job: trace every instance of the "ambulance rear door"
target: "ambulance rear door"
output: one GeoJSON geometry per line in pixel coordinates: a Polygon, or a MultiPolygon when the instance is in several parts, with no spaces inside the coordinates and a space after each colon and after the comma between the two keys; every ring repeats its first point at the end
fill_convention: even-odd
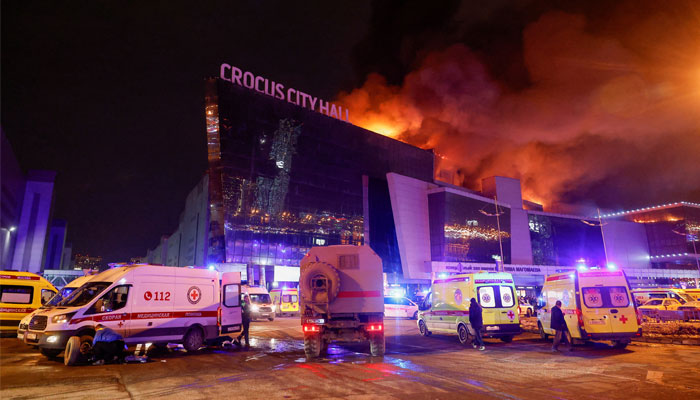
{"type": "Polygon", "coordinates": [[[591,334],[603,333],[607,334],[612,333],[612,329],[608,287],[606,287],[601,279],[595,279],[591,277],[586,278],[587,275],[598,278],[592,273],[579,273],[579,280],[580,290],[582,301],[582,317],[586,331],[591,334]]]}
{"type": "Polygon", "coordinates": [[[241,276],[240,272],[230,272],[222,274],[221,301],[221,319],[220,323],[221,327],[221,335],[232,332],[237,332],[241,330],[242,314],[240,298],[241,294],[241,276]]]}

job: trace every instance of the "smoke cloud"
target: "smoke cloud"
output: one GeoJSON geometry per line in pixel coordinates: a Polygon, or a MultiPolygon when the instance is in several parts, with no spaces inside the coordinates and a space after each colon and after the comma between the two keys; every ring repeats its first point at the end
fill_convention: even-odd
{"type": "Polygon", "coordinates": [[[592,204],[608,208],[629,207],[661,201],[694,199],[667,197],[699,194],[700,183],[700,14],[652,14],[645,18],[624,12],[594,30],[584,15],[560,12],[545,12],[522,31],[522,60],[529,76],[529,85],[516,90],[493,77],[480,55],[460,42],[429,53],[405,76],[401,85],[391,85],[379,74],[370,74],[360,88],[339,95],[339,102],[350,109],[352,123],[420,147],[434,150],[439,157],[437,179],[479,190],[481,178],[495,175],[509,176],[521,179],[525,199],[543,203],[549,209],[566,211],[592,204]]]}

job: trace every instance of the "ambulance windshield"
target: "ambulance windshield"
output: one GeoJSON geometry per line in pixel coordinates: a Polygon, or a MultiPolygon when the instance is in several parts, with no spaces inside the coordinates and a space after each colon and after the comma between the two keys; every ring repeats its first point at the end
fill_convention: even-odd
{"type": "Polygon", "coordinates": [[[270,303],[272,303],[271,302],[269,294],[249,294],[250,299],[253,304],[270,303]]]}
{"type": "Polygon", "coordinates": [[[58,303],[59,306],[66,306],[71,307],[82,306],[88,303],[108,287],[112,283],[106,282],[89,282],[74,291],[67,297],[58,303]]]}
{"type": "Polygon", "coordinates": [[[57,293],[43,306],[44,308],[49,307],[54,307],[58,305],[62,300],[69,296],[72,292],[76,290],[76,288],[74,287],[64,287],[62,290],[57,293]]]}

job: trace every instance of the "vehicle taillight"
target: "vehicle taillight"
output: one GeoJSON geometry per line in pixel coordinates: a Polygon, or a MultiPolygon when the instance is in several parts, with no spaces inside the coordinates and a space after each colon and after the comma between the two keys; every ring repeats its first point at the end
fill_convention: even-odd
{"type": "Polygon", "coordinates": [[[222,310],[220,306],[217,309],[217,325],[220,326],[221,326],[222,316],[222,310]]]}
{"type": "Polygon", "coordinates": [[[367,331],[374,332],[383,330],[383,325],[381,324],[371,324],[367,326],[367,331]]]}
{"type": "Polygon", "coordinates": [[[642,324],[642,322],[641,317],[638,311],[636,314],[637,323],[640,328],[642,324]]]}
{"type": "Polygon", "coordinates": [[[576,309],[575,312],[577,316],[578,323],[580,328],[583,328],[584,326],[584,322],[582,317],[582,313],[580,309],[576,309]]]}
{"type": "Polygon", "coordinates": [[[320,326],[312,324],[306,324],[304,325],[303,326],[303,331],[306,332],[320,332],[320,326]]]}

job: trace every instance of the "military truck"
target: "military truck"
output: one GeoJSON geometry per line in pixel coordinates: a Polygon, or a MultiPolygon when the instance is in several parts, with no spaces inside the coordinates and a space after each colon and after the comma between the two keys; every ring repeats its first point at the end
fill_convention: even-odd
{"type": "Polygon", "coordinates": [[[304,336],[304,347],[307,358],[314,358],[327,353],[329,343],[333,341],[349,342],[354,341],[369,341],[371,355],[380,356],[385,353],[383,285],[382,264],[380,257],[368,246],[336,245],[338,246],[313,247],[301,261],[299,289],[301,324],[304,336]]]}

